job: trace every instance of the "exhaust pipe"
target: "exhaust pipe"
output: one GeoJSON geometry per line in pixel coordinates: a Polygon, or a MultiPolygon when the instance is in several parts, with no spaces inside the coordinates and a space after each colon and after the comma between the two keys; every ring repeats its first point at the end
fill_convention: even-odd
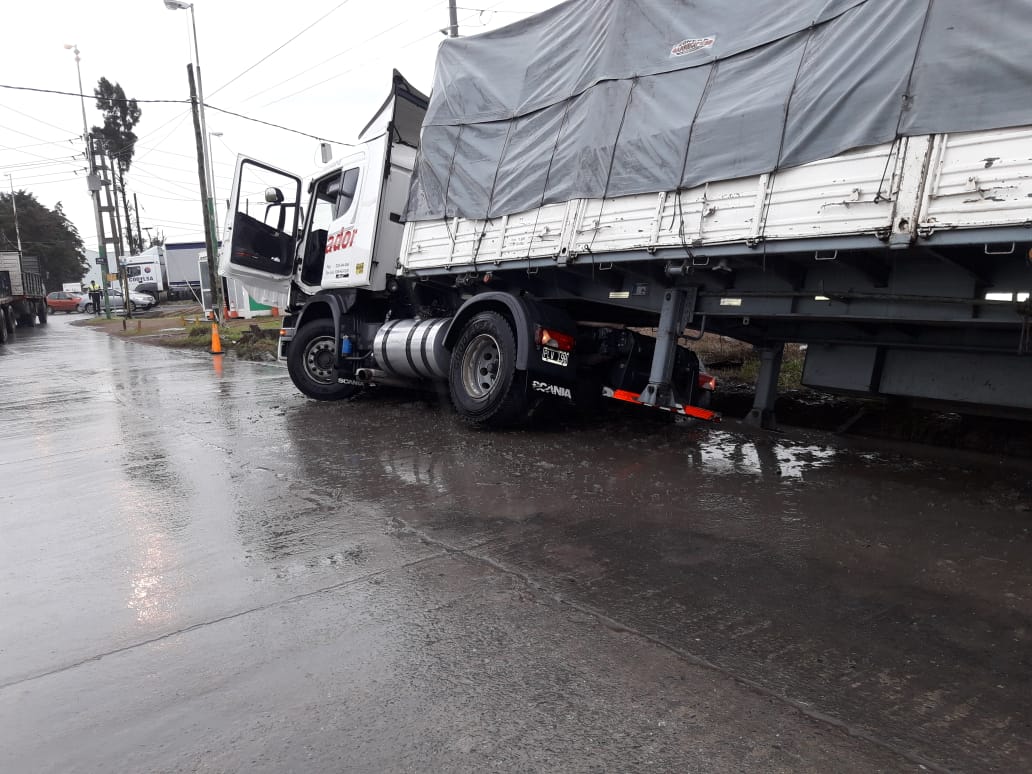
{"type": "Polygon", "coordinates": [[[366,368],[360,368],[355,370],[355,379],[367,386],[391,386],[411,389],[412,387],[416,386],[413,381],[397,378],[380,369],[366,368]]]}

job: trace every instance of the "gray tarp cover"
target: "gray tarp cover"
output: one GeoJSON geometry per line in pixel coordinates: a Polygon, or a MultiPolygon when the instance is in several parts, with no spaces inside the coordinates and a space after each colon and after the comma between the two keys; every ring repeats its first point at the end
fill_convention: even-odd
{"type": "Polygon", "coordinates": [[[408,204],[408,220],[460,216],[478,219],[523,211],[545,203],[673,190],[710,181],[763,173],[910,135],[1032,125],[1032,0],[571,0],[523,21],[482,35],[442,43],[408,204]]]}

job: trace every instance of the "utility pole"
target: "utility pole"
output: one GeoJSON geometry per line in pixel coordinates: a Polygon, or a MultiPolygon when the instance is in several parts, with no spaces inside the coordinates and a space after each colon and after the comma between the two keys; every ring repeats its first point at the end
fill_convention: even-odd
{"type": "Polygon", "coordinates": [[[109,270],[101,209],[100,193],[101,183],[95,164],[93,142],[88,126],[85,108],[85,98],[82,86],[80,58],[80,52],[76,44],[65,44],[65,48],[74,51],[78,80],[83,126],[83,139],[86,146],[86,154],[89,166],[89,173],[87,177],[87,186],[93,200],[96,222],[99,258],[102,275],[101,287],[103,291],[104,307],[107,319],[111,320],[111,311],[107,280],[109,270]]]}
{"type": "Polygon", "coordinates": [[[140,227],[140,222],[139,209],[137,196],[134,192],[134,205],[136,221],[136,238],[141,253],[144,248],[143,243],[142,231],[140,227]]]}
{"type": "Polygon", "coordinates": [[[216,265],[218,255],[217,240],[214,223],[214,209],[208,186],[208,177],[206,172],[204,135],[200,117],[199,102],[192,63],[187,66],[194,126],[198,157],[198,169],[201,197],[204,204],[203,215],[209,279],[211,289],[212,321],[216,325],[220,322],[222,307],[221,283],[217,274],[216,265]]]}
{"type": "Polygon", "coordinates": [[[449,0],[449,37],[455,38],[458,37],[458,26],[457,13],[456,0],[449,0]]]}
{"type": "Polygon", "coordinates": [[[128,249],[128,255],[138,254],[140,250],[136,243],[131,223],[124,178],[124,174],[117,159],[114,162],[117,168],[125,218],[125,224],[126,238],[128,249]]]}
{"type": "Polygon", "coordinates": [[[16,235],[17,247],[19,255],[19,260],[21,260],[23,251],[22,246],[16,201],[16,196],[14,187],[12,174],[7,173],[10,183],[13,212],[16,235]]]}

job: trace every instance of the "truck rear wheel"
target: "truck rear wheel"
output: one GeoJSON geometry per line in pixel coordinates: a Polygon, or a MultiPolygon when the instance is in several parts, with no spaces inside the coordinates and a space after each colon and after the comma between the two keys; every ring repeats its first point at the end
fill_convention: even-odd
{"type": "Polygon", "coordinates": [[[516,370],[516,340],[511,325],[503,316],[495,312],[485,311],[476,315],[469,321],[456,343],[452,353],[449,371],[449,385],[452,401],[459,415],[470,424],[488,427],[500,427],[517,423],[526,419],[528,406],[524,373],[516,370]]]}
{"type": "Polygon", "coordinates": [[[306,396],[319,400],[340,400],[352,397],[362,389],[359,385],[345,384],[338,382],[339,374],[335,366],[335,329],[331,319],[317,319],[303,325],[290,343],[287,359],[288,371],[295,386],[306,396]]]}
{"type": "Polygon", "coordinates": [[[5,344],[8,342],[10,334],[10,330],[8,326],[8,312],[4,307],[0,306],[0,344],[5,344]]]}
{"type": "Polygon", "coordinates": [[[48,306],[42,302],[40,302],[37,307],[37,316],[40,324],[47,324],[47,319],[48,313],[50,310],[48,306]]]}

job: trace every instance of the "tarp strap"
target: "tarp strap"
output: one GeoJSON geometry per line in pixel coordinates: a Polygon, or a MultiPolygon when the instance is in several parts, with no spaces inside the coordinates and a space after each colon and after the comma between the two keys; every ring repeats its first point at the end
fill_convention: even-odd
{"type": "MultiPolygon", "coordinates": [[[[634,92],[639,82],[638,76],[632,78],[619,123],[612,144],[612,151],[600,202],[599,221],[601,218],[609,188],[619,142],[634,92]]],[[[589,252],[600,229],[595,228],[587,246],[589,252]]]]}
{"type": "MultiPolygon", "coordinates": [[[[541,195],[536,209],[534,226],[531,234],[536,233],[538,222],[547,191],[551,171],[566,124],[571,106],[575,98],[571,97],[565,100],[565,106],[562,118],[556,134],[555,140],[546,170],[541,195]]],[[[528,251],[526,257],[529,260],[532,245],[528,242],[528,251]]]]}
{"type": "Polygon", "coordinates": [[[473,271],[477,271],[476,264],[480,247],[485,236],[494,199],[499,174],[508,149],[513,128],[518,123],[519,118],[508,122],[506,135],[504,139],[495,170],[484,216],[483,226],[473,247],[472,255],[473,271]]]}
{"type": "MultiPolygon", "coordinates": [[[[778,150],[774,169],[770,173],[766,190],[772,190],[774,181],[777,171],[781,169],[788,123],[792,101],[795,95],[803,65],[806,59],[817,26],[812,23],[807,32],[807,36],[801,49],[801,53],[788,95],[785,101],[778,150]]],[[[756,233],[763,246],[763,269],[766,269],[766,241],[764,237],[765,228],[773,197],[764,194],[764,205],[756,233]]]]}

